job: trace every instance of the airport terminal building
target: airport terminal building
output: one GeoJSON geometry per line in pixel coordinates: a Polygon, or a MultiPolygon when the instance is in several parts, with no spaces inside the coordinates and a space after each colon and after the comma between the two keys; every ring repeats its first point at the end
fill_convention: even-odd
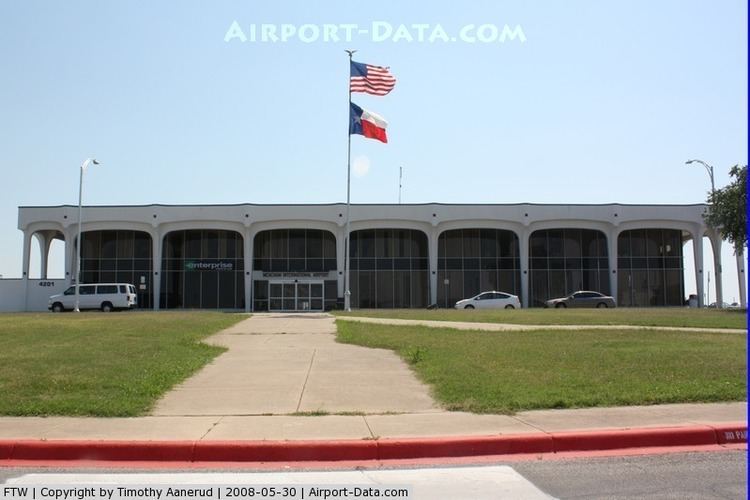
{"type": "MultiPolygon", "coordinates": [[[[682,306],[685,300],[683,245],[692,239],[698,299],[703,297],[703,237],[707,235],[713,248],[716,298],[721,303],[721,236],[704,224],[705,205],[656,205],[446,204],[359,204],[351,206],[350,278],[353,308],[423,308],[433,304],[449,308],[458,300],[492,289],[518,295],[524,307],[540,307],[545,300],[579,290],[595,290],[613,296],[619,306],[682,306]]],[[[346,204],[272,205],[239,204],[235,205],[164,205],[83,207],[81,255],[82,283],[133,283],[138,290],[140,307],[156,309],[190,308],[259,311],[322,311],[343,305],[346,237],[346,204]]],[[[72,284],[76,271],[77,206],[19,207],[19,228],[24,234],[22,279],[15,286],[24,289],[22,310],[46,309],[46,297],[72,284]],[[49,246],[54,239],[65,242],[65,279],[47,280],[49,246]],[[30,260],[40,258],[41,280],[29,280],[30,260]],[[32,255],[32,238],[37,238],[41,255],[32,255]]],[[[738,275],[744,284],[744,258],[737,256],[738,275]]],[[[745,287],[740,285],[742,306],[746,304],[745,287]]]]}

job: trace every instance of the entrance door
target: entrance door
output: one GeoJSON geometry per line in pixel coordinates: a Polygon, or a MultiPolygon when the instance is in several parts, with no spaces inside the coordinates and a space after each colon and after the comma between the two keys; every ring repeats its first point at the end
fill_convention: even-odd
{"type": "Polygon", "coordinates": [[[310,283],[310,298],[311,310],[320,311],[324,310],[323,295],[323,283],[317,282],[319,283],[310,283]]]}
{"type": "Polygon", "coordinates": [[[297,297],[296,309],[302,311],[307,311],[311,310],[310,293],[310,283],[297,283],[297,297]]]}
{"type": "Polygon", "coordinates": [[[307,282],[303,283],[285,282],[269,282],[269,311],[322,311],[324,306],[323,298],[323,282],[307,282]]]}

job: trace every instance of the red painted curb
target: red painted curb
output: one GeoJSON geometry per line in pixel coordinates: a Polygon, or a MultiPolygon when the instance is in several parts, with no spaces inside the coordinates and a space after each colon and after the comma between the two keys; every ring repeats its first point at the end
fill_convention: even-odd
{"type": "Polygon", "coordinates": [[[143,460],[166,461],[192,461],[194,443],[190,441],[81,441],[59,440],[23,440],[14,442],[10,458],[25,460],[103,460],[124,461],[143,460]]]}
{"type": "Polygon", "coordinates": [[[10,441],[0,441],[0,460],[9,460],[12,456],[12,451],[14,447],[14,442],[10,441]]]}
{"type": "Polygon", "coordinates": [[[56,440],[0,440],[0,460],[41,461],[204,462],[321,462],[366,461],[450,457],[467,457],[530,454],[664,447],[734,444],[747,442],[747,423],[738,423],[666,428],[646,428],[623,430],[604,430],[534,434],[524,434],[466,437],[315,441],[82,441],[56,440]]]}
{"type": "Polygon", "coordinates": [[[642,429],[583,432],[566,432],[553,434],[554,452],[604,450],[661,446],[674,446],[699,445],[717,444],[717,436],[713,428],[706,426],[697,427],[690,427],[642,429]]]}
{"type": "Polygon", "coordinates": [[[743,422],[738,422],[736,423],[732,423],[712,425],[717,435],[717,440],[718,444],[722,444],[747,443],[747,423],[743,422]]]}
{"type": "Polygon", "coordinates": [[[247,462],[312,461],[371,460],[377,459],[377,445],[375,440],[338,440],[336,441],[203,441],[196,443],[192,461],[220,461],[229,462],[236,461],[247,462]]]}
{"type": "Polygon", "coordinates": [[[449,457],[495,455],[526,453],[548,453],[553,451],[553,441],[551,436],[547,434],[532,434],[530,435],[509,435],[424,439],[425,438],[407,439],[382,439],[377,441],[378,447],[378,460],[430,457],[449,457]]]}

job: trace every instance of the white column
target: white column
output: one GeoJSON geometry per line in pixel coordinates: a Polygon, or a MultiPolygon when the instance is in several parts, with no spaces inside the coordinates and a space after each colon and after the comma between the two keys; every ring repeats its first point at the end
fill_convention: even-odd
{"type": "Polygon", "coordinates": [[[337,271],[337,299],[343,299],[345,290],[344,291],[345,282],[344,284],[345,261],[345,245],[346,231],[345,227],[340,227],[336,234],[336,249],[337,271]]]}
{"type": "Polygon", "coordinates": [[[255,231],[248,227],[245,232],[244,237],[244,256],[244,282],[245,304],[245,312],[251,312],[253,309],[253,295],[254,291],[253,284],[253,255],[255,231]]]}
{"type": "Polygon", "coordinates": [[[51,239],[48,235],[48,231],[42,231],[35,233],[39,244],[40,258],[40,279],[47,279],[47,269],[48,261],[47,257],[51,239]]]}
{"type": "Polygon", "coordinates": [[[702,231],[692,232],[694,255],[694,261],[696,285],[696,293],[698,297],[698,307],[704,307],[704,284],[703,261],[703,242],[702,231]]]}
{"type": "Polygon", "coordinates": [[[23,249],[22,266],[22,277],[24,285],[24,311],[28,311],[28,286],[29,272],[30,250],[32,234],[27,231],[24,231],[23,249]]]}
{"type": "Polygon", "coordinates": [[[607,244],[608,252],[609,273],[610,285],[610,294],[614,299],[616,304],[618,300],[618,246],[619,230],[615,228],[609,231],[607,244]]]}
{"type": "Polygon", "coordinates": [[[710,239],[714,257],[713,261],[714,265],[715,287],[715,294],[717,307],[721,308],[723,304],[722,266],[721,254],[722,242],[722,237],[718,234],[711,234],[710,239]]]}
{"type": "MultiPolygon", "coordinates": [[[[151,278],[152,284],[151,288],[152,298],[152,309],[156,311],[160,310],[160,293],[161,277],[162,249],[163,239],[158,229],[151,234],[152,242],[152,274],[151,278]]],[[[136,287],[141,286],[137,282],[136,287]]]]}
{"type": "Polygon", "coordinates": [[[30,255],[31,239],[34,234],[24,231],[23,247],[22,266],[22,279],[28,280],[29,276],[30,255]]]}
{"type": "Polygon", "coordinates": [[[437,228],[432,228],[429,234],[428,239],[429,272],[430,292],[428,303],[431,304],[437,304],[438,282],[437,270],[438,268],[438,245],[439,233],[437,228]]]}
{"type": "Polygon", "coordinates": [[[736,259],[737,271],[739,286],[740,304],[742,308],[747,308],[747,293],[746,286],[745,263],[744,252],[741,248],[736,254],[736,259]]]}
{"type": "Polygon", "coordinates": [[[519,239],[519,256],[521,271],[520,270],[521,282],[521,301],[523,309],[531,306],[529,299],[529,243],[530,231],[524,229],[521,233],[517,235],[519,239]]]}

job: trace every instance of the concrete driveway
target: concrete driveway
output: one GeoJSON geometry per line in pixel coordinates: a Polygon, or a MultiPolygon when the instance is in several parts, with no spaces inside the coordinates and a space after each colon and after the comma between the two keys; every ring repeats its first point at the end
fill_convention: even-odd
{"type": "Polygon", "coordinates": [[[335,319],[327,314],[306,313],[302,314],[257,314],[211,337],[207,342],[230,349],[166,395],[156,405],[152,414],[161,416],[210,415],[264,415],[312,412],[331,413],[354,412],[376,413],[395,412],[428,412],[441,410],[430,396],[428,387],[417,380],[404,362],[390,351],[335,343],[335,319]]]}

